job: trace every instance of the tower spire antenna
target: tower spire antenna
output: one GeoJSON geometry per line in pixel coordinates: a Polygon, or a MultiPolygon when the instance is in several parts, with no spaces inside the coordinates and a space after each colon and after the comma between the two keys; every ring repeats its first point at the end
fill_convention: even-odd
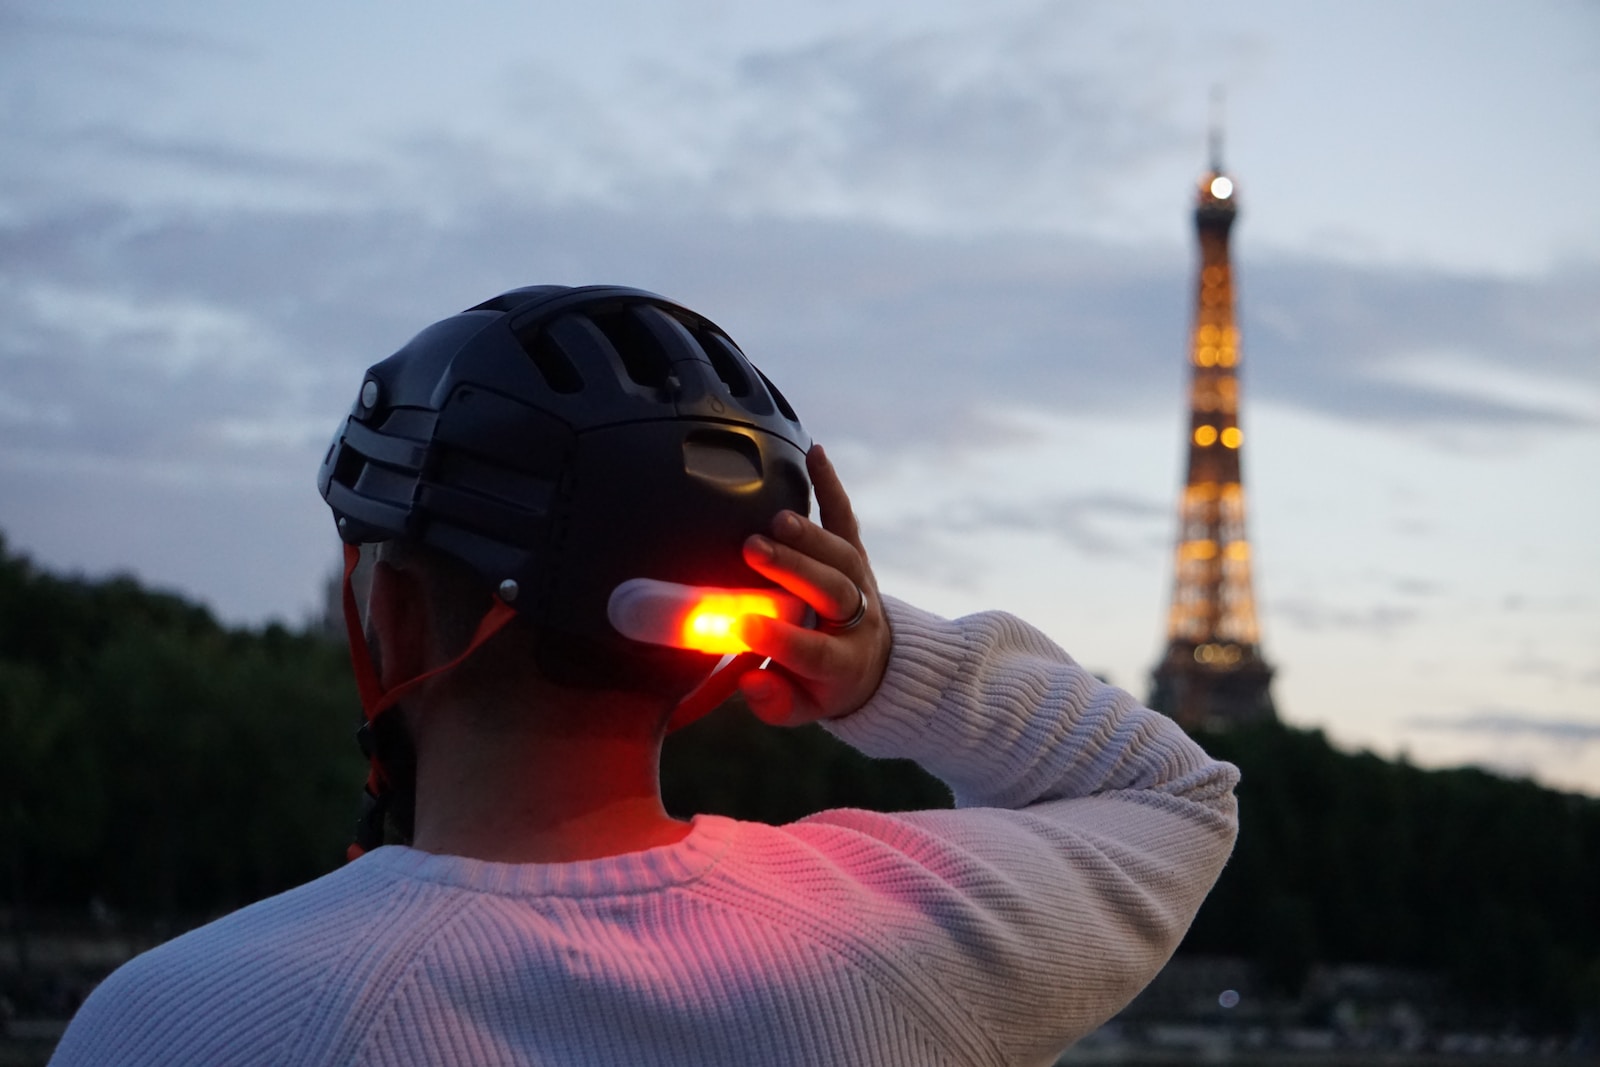
{"type": "Polygon", "coordinates": [[[1210,97],[1210,115],[1208,129],[1209,159],[1209,169],[1214,173],[1220,174],[1223,170],[1222,156],[1225,92],[1221,83],[1212,86],[1210,97]]]}

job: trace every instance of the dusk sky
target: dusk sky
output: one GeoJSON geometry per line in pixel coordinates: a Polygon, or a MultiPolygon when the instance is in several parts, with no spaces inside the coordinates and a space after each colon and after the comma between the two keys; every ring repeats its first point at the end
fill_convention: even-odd
{"type": "Polygon", "coordinates": [[[1473,763],[1600,796],[1600,5],[1588,2],[1088,3],[814,0],[780,6],[703,0],[229,5],[180,0],[0,3],[0,532],[41,566],[99,576],[121,571],[202,601],[230,623],[301,622],[315,612],[338,545],[314,483],[317,464],[365,369],[432,321],[518,284],[615,282],[658,291],[716,319],[785,391],[847,479],[884,589],[946,614],[1000,606],[1036,622],[1087,665],[1142,696],[1163,643],[1184,443],[1194,184],[1204,168],[1211,87],[1224,88],[1225,163],[1239,185],[1234,255],[1242,341],[1244,460],[1259,616],[1281,715],[1340,743],[1433,766],[1473,763]]]}

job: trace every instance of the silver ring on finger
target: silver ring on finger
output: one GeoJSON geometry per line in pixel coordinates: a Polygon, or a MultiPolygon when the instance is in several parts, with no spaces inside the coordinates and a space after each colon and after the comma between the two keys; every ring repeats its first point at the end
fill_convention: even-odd
{"type": "Polygon", "coordinates": [[[823,629],[836,634],[846,632],[855,628],[864,620],[868,607],[868,599],[866,593],[859,584],[852,582],[858,594],[858,607],[852,616],[847,620],[842,621],[825,618],[820,619],[823,629]]]}

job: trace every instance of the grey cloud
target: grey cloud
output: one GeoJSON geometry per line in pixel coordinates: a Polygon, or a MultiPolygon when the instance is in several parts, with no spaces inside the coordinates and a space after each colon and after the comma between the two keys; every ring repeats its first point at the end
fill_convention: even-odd
{"type": "Polygon", "coordinates": [[[1338,607],[1303,598],[1274,598],[1265,608],[1265,613],[1276,621],[1308,631],[1341,630],[1357,630],[1384,633],[1419,621],[1420,613],[1414,608],[1389,604],[1379,604],[1358,609],[1338,607]]]}
{"type": "Polygon", "coordinates": [[[1595,420],[1560,410],[1390,380],[1382,372],[1397,359],[1420,352],[1449,352],[1515,371],[1534,370],[1600,388],[1600,366],[1592,356],[1600,347],[1600,313],[1593,294],[1600,289],[1600,264],[1572,264],[1565,271],[1534,279],[1502,279],[1296,261],[1241,264],[1243,334],[1252,395],[1282,400],[1307,409],[1366,421],[1395,423],[1450,421],[1487,425],[1595,425],[1595,420]]]}
{"type": "MultiPolygon", "coordinates": [[[[823,440],[861,440],[877,448],[978,447],[995,438],[992,409],[1022,407],[1069,415],[1182,410],[1188,262],[1062,236],[933,236],[855,224],[723,217],[683,212],[497,204],[439,220],[404,211],[142,211],[102,203],[32,215],[0,226],[0,357],[7,373],[0,394],[0,442],[14,450],[69,449],[158,456],[197,446],[196,425],[270,421],[283,428],[338,416],[362,367],[390,352],[423,324],[499,289],[536,280],[617,280],[657,289],[713,314],[783,386],[823,440]],[[162,363],[183,344],[185,308],[216,315],[248,331],[249,352],[191,353],[186,367],[162,363]],[[81,311],[41,317],[36,296],[41,289],[81,299],[81,311]],[[150,312],[121,326],[101,322],[107,302],[150,312]]],[[[1596,314],[1577,298],[1587,268],[1539,282],[1463,279],[1299,263],[1261,271],[1272,328],[1245,318],[1247,395],[1345,417],[1411,426],[1430,420],[1554,422],[1525,408],[1376,382],[1366,370],[1399,347],[1472,345],[1484,358],[1593,380],[1599,372],[1579,358],[1596,314]]],[[[1341,621],[1288,605],[1309,627],[1341,621]]]]}
{"type": "Polygon", "coordinates": [[[1391,582],[1391,588],[1397,593],[1404,595],[1422,598],[1432,598],[1440,595],[1446,590],[1442,583],[1430,580],[1402,576],[1393,578],[1391,582]]]}
{"type": "MultiPolygon", "coordinates": [[[[24,331],[14,327],[0,333],[0,408],[0,494],[9,508],[28,508],[26,493],[14,480],[28,474],[47,475],[66,483],[83,483],[92,469],[112,472],[132,483],[308,482],[316,461],[315,445],[325,439],[358,371],[339,375],[336,391],[309,367],[286,356],[287,346],[263,317],[242,318],[236,329],[216,336],[216,350],[196,352],[177,365],[167,362],[172,348],[206,344],[211,338],[183,339],[181,323],[167,328],[160,323],[112,326],[79,333],[68,324],[52,323],[24,331]],[[257,351],[241,359],[229,353],[228,345],[249,343],[257,351]]],[[[13,325],[26,318],[15,313],[14,293],[0,298],[0,313],[13,325]]],[[[81,312],[87,322],[97,313],[92,303],[81,312]]]]}
{"type": "Polygon", "coordinates": [[[939,535],[941,531],[921,517],[880,524],[864,523],[864,538],[871,548],[875,563],[881,567],[885,564],[905,572],[919,575],[923,580],[949,589],[972,591],[979,588],[983,562],[939,535]]]}
{"type": "Polygon", "coordinates": [[[1158,534],[1164,534],[1170,518],[1169,508],[1154,502],[1107,493],[995,503],[970,500],[948,517],[949,528],[960,531],[1003,530],[1048,534],[1088,556],[1141,556],[1152,547],[1158,534]]]}
{"type": "MultiPolygon", "coordinates": [[[[827,401],[847,406],[846,420],[862,435],[891,439],[906,431],[894,407],[924,411],[931,421],[950,420],[967,395],[1058,410],[1175,408],[1182,403],[1193,264],[1190,252],[1112,247],[1081,236],[1023,230],[960,234],[918,232],[884,222],[784,216],[705,202],[730,193],[719,179],[708,179],[693,196],[670,184],[629,191],[622,207],[553,204],[507,210],[501,193],[465,182],[484,198],[456,233],[437,234],[467,258],[466,240],[480,241],[479,264],[539,257],[572,268],[615,261],[633,275],[660,276],[662,289],[706,293],[753,325],[741,336],[820,370],[843,354],[850,363],[827,401]]],[[[1497,279],[1279,258],[1240,262],[1246,402],[1269,400],[1338,417],[1405,428],[1454,425],[1587,428],[1595,418],[1533,401],[1401,380],[1386,373],[1400,360],[1421,353],[1454,355],[1516,373],[1529,370],[1600,390],[1600,315],[1591,294],[1600,289],[1600,265],[1576,264],[1540,279],[1497,279]]],[[[507,168],[480,144],[468,169],[480,175],[507,168]]],[[[1010,188],[997,174],[991,188],[1010,188]]]]}
{"type": "Polygon", "coordinates": [[[30,38],[72,44],[93,43],[140,51],[207,53],[227,58],[248,57],[251,52],[234,44],[188,31],[128,22],[112,23],[25,10],[17,3],[0,4],[0,41],[23,42],[30,38]]]}
{"type": "MultiPolygon", "coordinates": [[[[1076,5],[1042,5],[1005,23],[959,31],[836,39],[752,55],[698,84],[681,70],[640,76],[671,104],[621,107],[545,75],[538,107],[509,108],[507,134],[494,142],[421,130],[386,163],[326,164],[227,143],[161,138],[103,127],[86,133],[109,165],[175,164],[191,172],[318,189],[345,210],[131,210],[115,204],[76,204],[0,223],[0,281],[15,288],[45,283],[214,306],[257,322],[303,397],[267,387],[302,415],[317,389],[332,388],[429,319],[514,283],[610,278],[656,288],[712,313],[775,375],[820,433],[888,448],[983,442],[981,407],[1022,406],[1061,413],[1182,412],[1192,253],[1118,248],[1041,227],[1041,218],[1093,218],[1096,188],[1180,143],[1155,90],[1129,92],[1128,77],[1079,58],[1093,49],[1060,47],[1087,24],[1076,5]],[[920,197],[967,232],[934,233],[882,220],[920,197]],[[594,196],[561,199],[554,173],[593,178],[594,196]],[[431,208],[402,208],[393,188],[433,191],[431,208]],[[802,186],[787,198],[764,186],[777,174],[802,186]],[[632,124],[658,125],[669,132],[635,143],[632,124]],[[836,202],[793,206],[817,189],[836,202]],[[997,38],[971,48],[972,32],[997,38]]],[[[1508,369],[1529,368],[1600,388],[1599,264],[1531,280],[1475,278],[1249,255],[1246,229],[1240,265],[1246,405],[1264,400],[1387,426],[1589,426],[1580,414],[1387,379],[1382,370],[1412,351],[1456,352],[1508,369]]],[[[0,327],[0,358],[33,366],[6,398],[10,407],[54,411],[49,365],[94,366],[69,338],[43,338],[25,316],[0,327]]]]}
{"type": "Polygon", "coordinates": [[[1508,612],[1534,612],[1556,614],[1571,614],[1580,615],[1593,611],[1595,604],[1594,600],[1580,592],[1558,596],[1532,596],[1520,593],[1509,595],[1501,599],[1499,606],[1501,610],[1508,612]]]}
{"type": "MultiPolygon", "coordinates": [[[[1026,502],[969,498],[944,506],[937,512],[904,517],[890,524],[871,527],[870,541],[895,567],[919,573],[926,578],[954,588],[973,588],[983,563],[953,546],[949,535],[967,535],[980,532],[1001,531],[1045,534],[1068,549],[1088,557],[1142,560],[1165,543],[1168,509],[1152,502],[1111,493],[1042,497],[1026,502]]],[[[971,544],[970,538],[957,538],[957,543],[971,544]]]]}
{"type": "Polygon", "coordinates": [[[870,204],[875,217],[917,216],[919,208],[952,219],[971,212],[991,223],[1000,219],[1031,226],[1042,217],[1061,217],[1066,204],[1092,208],[1100,180],[1186,141],[1161,110],[1077,60],[1070,39],[1084,28],[1071,5],[1047,5],[1013,22],[897,38],[844,38],[750,56],[739,66],[737,92],[759,102],[732,142],[728,171],[735,186],[768,190],[775,174],[792,187],[787,197],[805,201],[813,189],[836,202],[870,204]],[[973,36],[994,35],[987,47],[974,47],[973,36]]]}
{"type": "MultiPolygon", "coordinates": [[[[362,214],[237,212],[152,215],[103,206],[51,214],[0,229],[0,269],[9,309],[0,337],[12,398],[40,409],[69,396],[81,408],[103,387],[125,391],[124,414],[142,395],[136,357],[171,341],[160,336],[106,338],[97,318],[99,297],[135,306],[198,306],[255,325],[272,369],[207,364],[190,371],[189,381],[262,401],[298,380],[302,393],[341,386],[427,321],[512,284],[549,279],[577,282],[611,278],[657,288],[715,314],[808,412],[828,412],[819,420],[829,437],[928,443],[992,436],[975,407],[1019,402],[1061,410],[1112,410],[1129,404],[1126,335],[1150,331],[1162,315],[1118,314],[1111,305],[1149,284],[1135,259],[1067,253],[1046,269],[1043,245],[1022,246],[1015,261],[969,243],[946,245],[863,228],[630,215],[600,211],[493,211],[446,226],[399,213],[362,214]],[[80,322],[43,321],[27,296],[43,287],[84,295],[80,322]]],[[[1134,360],[1153,370],[1160,344],[1134,343],[1134,360]]],[[[122,414],[96,411],[82,422],[115,422],[122,414]]],[[[154,383],[163,390],[182,389],[183,381],[154,383]]]]}
{"type": "Polygon", "coordinates": [[[379,165],[333,162],[265,151],[247,144],[192,137],[155,136],[112,125],[100,124],[76,128],[53,136],[58,147],[102,153],[124,167],[141,164],[169,165],[189,172],[189,176],[217,176],[248,179],[251,183],[281,185],[285,182],[330,192],[370,184],[382,176],[379,165]]]}
{"type": "Polygon", "coordinates": [[[331,519],[317,497],[311,474],[320,455],[300,452],[277,464],[286,471],[271,477],[242,474],[219,479],[213,471],[152,471],[149,464],[83,464],[66,471],[60,466],[28,470],[0,463],[0,529],[16,549],[29,545],[44,567],[101,575],[121,570],[136,560],[141,580],[206,600],[232,621],[258,624],[271,616],[295,623],[318,606],[319,583],[338,558],[338,543],[331,519]]]}
{"type": "MultiPolygon", "coordinates": [[[[704,68],[665,61],[637,66],[627,87],[602,94],[546,63],[526,65],[507,79],[507,136],[520,160],[537,162],[540,188],[573,189],[572,172],[582,172],[588,202],[678,203],[717,214],[862,221],[944,232],[1091,230],[1104,221],[1125,175],[1168,153],[1194,149],[1189,132],[1174,122],[1163,76],[1170,47],[1098,30],[1085,4],[1051,3],[909,32],[896,24],[737,55],[704,68]]],[[[494,161],[470,179],[475,188],[503,168],[494,161]]],[[[523,176],[520,194],[539,196],[523,176]]]]}
{"type": "Polygon", "coordinates": [[[1508,673],[1529,675],[1561,682],[1568,680],[1572,673],[1570,665],[1564,662],[1546,658],[1529,652],[1525,652],[1518,657],[1505,663],[1504,668],[1508,673]]]}
{"type": "Polygon", "coordinates": [[[1600,743],[1600,722],[1577,720],[1541,718],[1508,712],[1487,711],[1457,718],[1417,717],[1407,720],[1405,725],[1416,729],[1471,734],[1484,734],[1500,737],[1529,737],[1578,745],[1600,743]]]}

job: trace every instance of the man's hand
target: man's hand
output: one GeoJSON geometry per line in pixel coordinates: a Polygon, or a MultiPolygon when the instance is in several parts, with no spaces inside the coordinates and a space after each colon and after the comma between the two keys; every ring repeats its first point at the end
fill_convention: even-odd
{"type": "Polygon", "coordinates": [[[747,672],[740,680],[740,690],[753,713],[769,724],[793,726],[848,714],[859,708],[876,691],[887,665],[892,637],[848,496],[821,446],[815,444],[806,457],[821,520],[820,526],[788,510],[774,517],[769,536],[755,535],[746,540],[743,557],[750,567],[808,603],[822,622],[817,630],[809,630],[771,618],[747,615],[741,622],[741,637],[752,650],[773,660],[766,670],[747,672]],[[864,606],[860,622],[844,631],[837,626],[850,622],[864,606]]]}

